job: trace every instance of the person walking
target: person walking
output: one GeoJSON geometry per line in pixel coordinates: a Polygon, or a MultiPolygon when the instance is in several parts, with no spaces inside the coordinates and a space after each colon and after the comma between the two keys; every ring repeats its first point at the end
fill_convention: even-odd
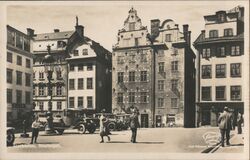
{"type": "Polygon", "coordinates": [[[32,136],[30,144],[32,144],[34,143],[32,142],[37,143],[37,139],[39,134],[40,123],[38,119],[38,116],[36,116],[35,119],[32,124],[32,136]]]}
{"type": "Polygon", "coordinates": [[[242,129],[243,117],[241,113],[239,112],[237,116],[237,126],[238,134],[242,134],[242,129]]]}
{"type": "Polygon", "coordinates": [[[101,139],[100,143],[103,143],[104,141],[104,137],[105,135],[108,139],[108,141],[110,141],[109,132],[109,130],[107,126],[108,122],[108,120],[104,115],[105,110],[102,110],[101,113],[101,115],[99,119],[100,121],[100,133],[101,139]]]}
{"type": "Polygon", "coordinates": [[[137,110],[135,109],[134,109],[131,116],[130,117],[130,128],[132,132],[131,138],[131,142],[134,143],[136,143],[137,129],[140,125],[139,126],[138,114],[139,114],[137,110]]]}
{"type": "Polygon", "coordinates": [[[232,129],[231,120],[231,113],[230,115],[228,107],[224,107],[224,112],[220,115],[218,119],[219,127],[221,134],[221,144],[223,148],[224,146],[224,142],[225,136],[226,134],[226,144],[229,145],[230,145],[229,141],[230,137],[230,130],[232,129]]]}

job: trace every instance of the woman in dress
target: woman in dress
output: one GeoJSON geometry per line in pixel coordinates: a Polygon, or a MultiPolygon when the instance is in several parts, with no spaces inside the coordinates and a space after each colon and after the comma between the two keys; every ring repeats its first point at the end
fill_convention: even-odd
{"type": "Polygon", "coordinates": [[[101,139],[100,143],[103,143],[104,141],[104,136],[107,136],[108,140],[109,141],[110,141],[109,132],[108,127],[107,129],[108,120],[104,115],[105,110],[102,110],[100,118],[99,117],[100,123],[100,133],[101,139]]]}

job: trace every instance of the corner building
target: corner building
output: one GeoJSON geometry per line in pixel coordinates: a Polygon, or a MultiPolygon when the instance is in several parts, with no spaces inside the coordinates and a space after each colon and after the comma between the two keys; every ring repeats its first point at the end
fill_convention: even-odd
{"type": "Polygon", "coordinates": [[[244,113],[244,101],[243,103],[244,92],[243,77],[242,72],[244,68],[243,60],[244,62],[244,8],[239,6],[227,11],[219,11],[212,15],[208,15],[204,16],[205,24],[205,30],[202,30],[201,33],[194,43],[194,45],[197,50],[198,66],[197,79],[197,118],[197,126],[202,126],[206,125],[217,126],[217,119],[225,106],[229,107],[234,119],[234,124],[236,124],[236,118],[238,112],[244,113]]]}
{"type": "MultiPolygon", "coordinates": [[[[124,23],[124,28],[118,31],[118,43],[113,47],[112,64],[113,75],[112,78],[112,105],[114,113],[121,113],[133,106],[138,107],[140,114],[139,120],[142,127],[165,127],[171,122],[177,123],[176,125],[189,127],[188,121],[193,122],[192,119],[194,116],[194,100],[191,99],[189,103],[185,93],[187,92],[195,96],[191,86],[194,86],[194,60],[195,56],[187,42],[188,38],[185,41],[183,34],[179,30],[172,20],[165,20],[160,27],[160,20],[151,20],[151,36],[149,33],[146,26],[141,25],[141,19],[139,18],[135,9],[131,8],[128,17],[124,23]],[[184,65],[189,65],[188,69],[184,69],[184,65]],[[188,86],[189,84],[190,90],[186,90],[188,86]],[[184,109],[189,107],[189,111],[184,109]],[[183,117],[187,118],[185,121],[183,117]],[[193,112],[192,114],[187,112],[193,112]]],[[[187,36],[190,32],[189,31],[185,31],[187,36]]]]}

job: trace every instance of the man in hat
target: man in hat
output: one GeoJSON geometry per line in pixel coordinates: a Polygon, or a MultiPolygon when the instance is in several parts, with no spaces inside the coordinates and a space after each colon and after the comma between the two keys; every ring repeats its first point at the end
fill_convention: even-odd
{"type": "Polygon", "coordinates": [[[138,109],[134,109],[131,116],[130,117],[130,121],[129,125],[130,123],[130,128],[132,132],[131,141],[132,143],[136,143],[137,128],[141,125],[139,125],[138,114],[139,114],[137,110],[138,109]]]}
{"type": "Polygon", "coordinates": [[[105,135],[108,139],[108,141],[110,141],[109,132],[109,130],[107,126],[108,120],[104,115],[105,111],[105,110],[104,108],[101,112],[101,115],[99,119],[100,121],[100,135],[101,139],[100,143],[103,143],[104,141],[104,137],[105,135]]]}
{"type": "Polygon", "coordinates": [[[224,112],[220,115],[218,120],[220,132],[221,132],[221,144],[223,148],[224,146],[224,142],[225,136],[226,134],[226,144],[229,145],[230,145],[229,141],[230,137],[230,130],[232,129],[231,122],[231,113],[230,115],[228,107],[224,107],[224,112]]]}

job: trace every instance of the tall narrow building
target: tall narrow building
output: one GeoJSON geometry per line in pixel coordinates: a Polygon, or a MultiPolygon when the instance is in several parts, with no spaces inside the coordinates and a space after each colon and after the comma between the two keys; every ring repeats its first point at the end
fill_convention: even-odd
{"type": "Polygon", "coordinates": [[[242,72],[244,69],[243,60],[244,62],[244,8],[239,6],[231,10],[227,11],[218,11],[214,14],[204,16],[205,24],[205,30],[203,30],[194,43],[194,45],[197,50],[198,66],[197,73],[197,126],[206,125],[216,126],[218,117],[225,106],[229,107],[234,116],[236,117],[238,112],[244,113],[244,104],[243,100],[244,92],[244,87],[248,87],[243,85],[243,76],[242,72]]]}
{"type": "Polygon", "coordinates": [[[131,7],[128,17],[124,23],[124,28],[118,31],[118,43],[113,47],[112,66],[113,73],[112,80],[112,106],[115,113],[125,112],[131,108],[135,107],[139,109],[140,115],[139,119],[142,127],[163,127],[167,126],[171,123],[175,123],[178,126],[193,127],[195,118],[195,85],[194,62],[195,56],[190,47],[190,32],[187,25],[184,26],[184,33],[180,33],[178,26],[171,20],[165,20],[160,26],[160,21],[156,19],[151,21],[151,34],[148,33],[147,27],[143,26],[136,10],[131,7]]]}

